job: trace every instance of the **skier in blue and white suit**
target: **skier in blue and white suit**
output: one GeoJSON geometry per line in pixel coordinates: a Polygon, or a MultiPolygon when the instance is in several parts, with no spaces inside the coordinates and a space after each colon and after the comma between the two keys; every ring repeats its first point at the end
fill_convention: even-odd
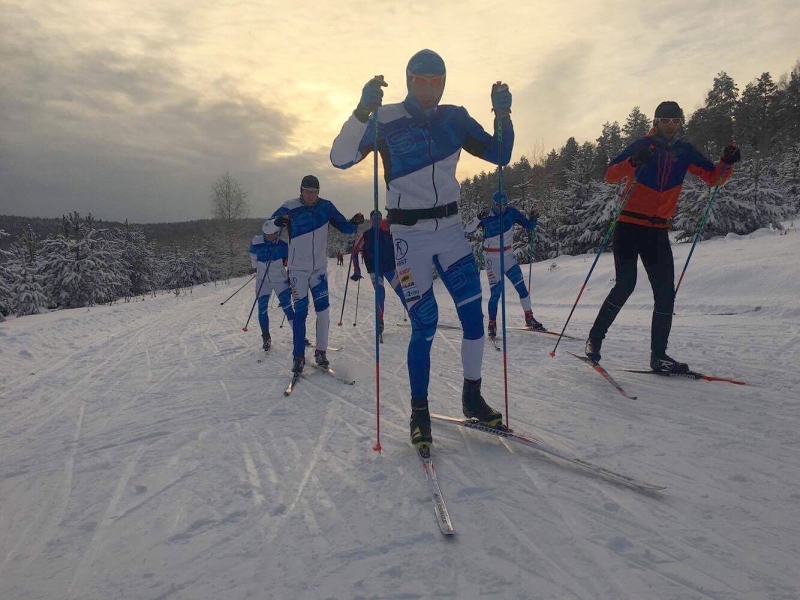
{"type": "Polygon", "coordinates": [[[263,342],[263,350],[269,350],[271,342],[268,313],[270,294],[274,291],[277,295],[281,306],[291,327],[294,319],[294,311],[292,307],[291,293],[288,282],[286,268],[288,257],[288,246],[286,242],[280,239],[282,228],[276,225],[274,220],[267,220],[262,227],[263,235],[253,237],[249,250],[251,266],[256,272],[255,286],[258,297],[258,316],[263,342]]]}
{"type": "Polygon", "coordinates": [[[314,175],[306,175],[301,182],[300,197],[286,202],[270,217],[280,226],[286,225],[289,233],[288,266],[290,283],[294,302],[295,318],[293,324],[293,372],[301,373],[305,363],[306,320],[309,304],[308,295],[310,290],[317,316],[316,325],[316,342],[315,359],[318,366],[327,367],[329,362],[326,356],[329,328],[329,304],[327,280],[327,260],[328,223],[332,224],[344,234],[356,233],[358,225],[364,222],[363,214],[358,213],[348,221],[330,201],[319,197],[319,180],[314,175]]]}
{"type": "Polygon", "coordinates": [[[412,334],[408,351],[412,412],[410,426],[412,443],[418,448],[432,444],[428,406],[431,347],[438,321],[438,309],[432,288],[432,264],[436,268],[454,301],[464,332],[461,350],[464,381],[462,400],[464,414],[493,426],[502,424],[502,415],[488,406],[480,393],[484,341],[481,287],[477,266],[464,235],[457,205],[461,191],[455,173],[462,149],[491,163],[506,165],[510,159],[514,138],[510,117],[511,95],[507,85],[499,83],[492,86],[491,98],[496,117],[502,129],[502,136],[489,134],[462,107],[439,104],[445,85],[446,71],[443,59],[432,50],[423,50],[411,57],[406,70],[407,96],[403,102],[381,106],[385,83],[382,76],[373,78],[364,86],[359,104],[333,143],[330,157],[334,166],[345,169],[363,160],[373,149],[374,130],[369,119],[371,113],[377,110],[378,134],[377,149],[383,160],[389,224],[394,238],[397,273],[401,280],[412,324],[412,334]]]}
{"type": "Polygon", "coordinates": [[[518,224],[530,232],[534,231],[538,222],[538,213],[533,209],[528,217],[512,206],[508,206],[508,199],[505,192],[496,191],[492,198],[492,208],[483,212],[465,226],[465,232],[470,236],[479,228],[483,229],[483,244],[487,274],[491,290],[488,306],[489,320],[487,331],[490,338],[495,338],[497,334],[496,323],[497,307],[502,291],[500,269],[500,257],[501,207],[503,207],[504,267],[506,276],[514,286],[519,296],[525,319],[526,327],[533,330],[544,331],[544,326],[533,317],[529,292],[526,286],[513,249],[513,236],[512,231],[514,224],[518,224]]]}

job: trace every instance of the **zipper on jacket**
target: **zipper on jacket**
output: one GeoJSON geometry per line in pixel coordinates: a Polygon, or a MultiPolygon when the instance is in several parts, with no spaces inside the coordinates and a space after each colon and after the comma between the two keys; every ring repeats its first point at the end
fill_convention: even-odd
{"type": "MultiPolygon", "coordinates": [[[[426,136],[429,158],[431,162],[432,170],[432,185],[435,197],[434,207],[438,206],[438,191],[436,187],[435,180],[435,163],[433,159],[431,146],[432,136],[430,128],[428,126],[428,119],[426,114],[424,122],[425,126],[428,132],[428,136],[426,136]]],[[[438,231],[439,219],[435,219],[436,223],[436,228],[434,229],[438,231]]]]}

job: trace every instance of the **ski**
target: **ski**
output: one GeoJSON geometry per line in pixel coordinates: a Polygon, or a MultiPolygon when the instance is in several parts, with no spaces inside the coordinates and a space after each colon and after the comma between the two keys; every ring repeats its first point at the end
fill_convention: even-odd
{"type": "Polygon", "coordinates": [[[330,367],[324,367],[319,365],[313,364],[308,364],[319,371],[328,375],[347,385],[355,385],[355,380],[349,379],[339,375],[330,367]]]}
{"type": "Polygon", "coordinates": [[[683,378],[693,380],[698,380],[726,382],[738,385],[747,385],[747,382],[730,378],[712,376],[703,374],[698,372],[690,371],[686,373],[670,373],[656,372],[651,370],[639,369],[623,369],[624,371],[637,374],[651,374],[669,377],[683,378]]]}
{"type": "Polygon", "coordinates": [[[429,446],[423,445],[418,450],[418,454],[421,460],[427,483],[432,500],[435,514],[437,522],[442,533],[446,536],[451,536],[455,535],[455,531],[442,495],[437,476],[435,466],[431,457],[429,446]]]}
{"type": "MultiPolygon", "coordinates": [[[[544,329],[533,329],[526,327],[508,327],[507,329],[515,330],[528,331],[534,333],[546,334],[553,336],[557,336],[562,335],[558,332],[544,329]]],[[[561,336],[563,339],[576,340],[581,340],[579,338],[565,334],[561,336]]]]}
{"type": "Polygon", "coordinates": [[[592,361],[587,357],[578,355],[567,350],[567,353],[588,365],[600,374],[605,379],[623,396],[631,400],[636,400],[638,396],[632,396],[627,393],[599,363],[592,361]]]}
{"type": "Polygon", "coordinates": [[[633,478],[602,467],[580,458],[569,455],[548,445],[544,442],[533,437],[525,436],[503,428],[490,427],[474,420],[464,420],[432,413],[430,418],[440,421],[491,434],[532,448],[550,457],[566,462],[580,470],[594,475],[604,480],[622,485],[640,491],[646,491],[650,492],[664,490],[666,486],[659,485],[633,478]]]}
{"type": "Polygon", "coordinates": [[[293,373],[292,379],[284,392],[284,396],[289,396],[292,392],[294,388],[300,377],[300,373],[293,373]]]}

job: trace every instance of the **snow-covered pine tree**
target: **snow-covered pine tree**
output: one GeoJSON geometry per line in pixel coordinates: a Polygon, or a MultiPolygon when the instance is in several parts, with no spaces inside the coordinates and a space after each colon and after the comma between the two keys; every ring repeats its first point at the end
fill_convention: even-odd
{"type": "Polygon", "coordinates": [[[565,213],[565,222],[558,231],[562,253],[574,255],[585,253],[597,247],[601,241],[612,221],[617,207],[616,201],[618,186],[612,186],[592,178],[592,157],[587,153],[575,157],[572,165],[567,174],[567,184],[565,189],[559,192],[567,209],[565,213]]]}
{"type": "Polygon", "coordinates": [[[94,220],[91,215],[83,219],[77,211],[62,218],[62,233],[55,238],[45,240],[43,244],[43,256],[41,273],[44,277],[45,291],[54,301],[57,307],[69,308],[93,305],[98,302],[113,300],[120,281],[117,257],[111,252],[110,245],[94,227],[94,220]]]}
{"type": "MultiPolygon", "coordinates": [[[[772,163],[757,158],[739,163],[730,178],[717,194],[705,225],[701,239],[707,239],[732,232],[743,235],[762,227],[774,226],[780,228],[780,222],[788,213],[785,198],[786,194],[777,176],[777,167],[772,163]]],[[[673,222],[673,228],[680,231],[677,240],[693,240],[707,208],[714,188],[694,177],[685,179],[677,214],[673,222]]]]}
{"type": "Polygon", "coordinates": [[[780,161],[777,167],[779,176],[783,183],[786,195],[786,204],[791,212],[793,217],[800,215],[800,142],[786,149],[779,157],[780,161]]]}
{"type": "Polygon", "coordinates": [[[39,263],[31,259],[31,255],[27,249],[17,244],[13,244],[10,251],[12,258],[9,263],[9,270],[12,276],[12,282],[10,288],[11,305],[17,317],[38,314],[46,311],[48,300],[41,283],[42,277],[39,273],[39,263]]]}
{"type": "MultiPolygon", "coordinates": [[[[4,321],[6,316],[12,313],[11,302],[11,284],[12,276],[8,268],[7,262],[9,257],[9,253],[0,249],[0,322],[4,321]]],[[[5,237],[9,236],[4,230],[0,229],[0,238],[5,237]]]]}
{"type": "Polygon", "coordinates": [[[127,299],[148,293],[156,287],[156,265],[154,244],[148,241],[143,231],[140,227],[130,225],[126,219],[124,228],[116,228],[113,234],[113,238],[116,245],[121,267],[120,284],[118,291],[119,296],[127,299]]]}

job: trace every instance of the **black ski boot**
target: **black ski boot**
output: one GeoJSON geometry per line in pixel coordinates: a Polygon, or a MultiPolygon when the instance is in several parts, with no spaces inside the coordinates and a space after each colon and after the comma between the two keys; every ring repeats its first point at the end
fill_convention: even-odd
{"type": "Polygon", "coordinates": [[[301,374],[303,371],[305,363],[305,357],[295,357],[293,362],[292,371],[294,373],[301,374]]]}
{"type": "Polygon", "coordinates": [[[464,416],[470,419],[476,419],[487,426],[494,427],[502,424],[502,414],[491,408],[485,401],[481,395],[481,379],[474,381],[466,379],[464,381],[462,395],[462,409],[464,416]]]}
{"type": "Polygon", "coordinates": [[[665,353],[659,356],[651,352],[651,356],[650,365],[652,370],[657,373],[665,373],[684,374],[690,372],[688,365],[680,362],[670,357],[665,353]]]}
{"type": "Polygon", "coordinates": [[[536,331],[546,331],[545,327],[533,317],[532,311],[525,311],[524,315],[525,319],[526,327],[531,330],[536,331]]]}
{"type": "Polygon", "coordinates": [[[318,349],[314,352],[314,357],[317,365],[324,368],[328,368],[330,363],[326,356],[326,352],[318,349]]]}
{"type": "Polygon", "coordinates": [[[262,338],[263,342],[262,347],[264,351],[268,351],[270,349],[271,345],[271,337],[269,332],[264,332],[266,333],[262,333],[262,338]]]}
{"type": "Polygon", "coordinates": [[[602,339],[598,338],[591,338],[591,337],[587,339],[585,347],[585,353],[587,357],[590,360],[598,364],[601,358],[600,351],[602,343],[602,339]]]}
{"type": "Polygon", "coordinates": [[[423,446],[431,447],[432,443],[431,423],[428,406],[427,398],[417,399],[412,399],[412,411],[410,421],[410,429],[411,443],[415,448],[419,449],[423,446]]]}
{"type": "Polygon", "coordinates": [[[496,338],[497,335],[497,331],[496,320],[490,319],[488,322],[487,331],[488,337],[491,338],[496,338]]]}

